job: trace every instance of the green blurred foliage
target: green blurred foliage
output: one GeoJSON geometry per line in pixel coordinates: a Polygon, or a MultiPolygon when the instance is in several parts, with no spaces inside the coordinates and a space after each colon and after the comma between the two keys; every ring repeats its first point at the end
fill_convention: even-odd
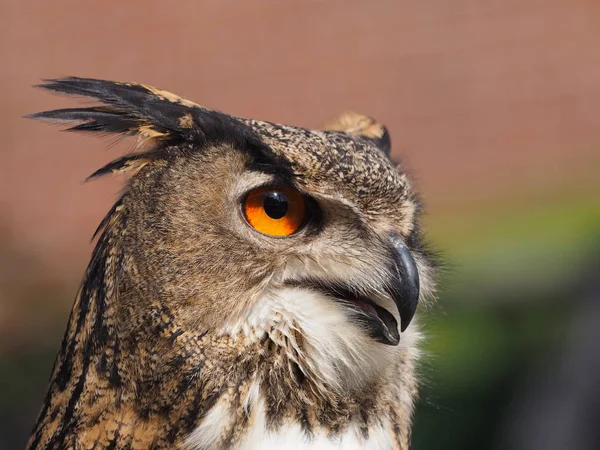
{"type": "Polygon", "coordinates": [[[590,263],[600,252],[600,203],[593,197],[534,203],[522,207],[494,205],[466,215],[456,215],[430,224],[433,241],[444,250],[449,269],[442,278],[446,287],[441,292],[439,301],[426,315],[422,325],[426,335],[425,346],[424,381],[416,413],[412,447],[417,450],[456,449],[491,449],[504,439],[505,426],[510,424],[509,410],[521,394],[524,383],[532,373],[536,373],[562,349],[562,344],[587,282],[597,275],[590,272],[590,263]]]}

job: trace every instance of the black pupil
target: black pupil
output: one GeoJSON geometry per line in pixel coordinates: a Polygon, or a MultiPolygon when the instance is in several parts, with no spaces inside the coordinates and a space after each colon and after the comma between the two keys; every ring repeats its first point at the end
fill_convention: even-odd
{"type": "Polygon", "coordinates": [[[281,192],[274,191],[267,193],[264,199],[263,206],[265,212],[270,218],[275,219],[279,219],[283,218],[286,214],[288,210],[288,200],[286,195],[281,192]]]}

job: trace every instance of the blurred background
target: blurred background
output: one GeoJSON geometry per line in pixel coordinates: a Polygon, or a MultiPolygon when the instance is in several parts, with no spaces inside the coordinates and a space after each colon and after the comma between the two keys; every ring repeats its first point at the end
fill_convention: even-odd
{"type": "Polygon", "coordinates": [[[413,174],[427,204],[426,224],[432,244],[440,250],[446,263],[439,303],[421,315],[427,336],[422,389],[413,436],[413,449],[599,449],[597,430],[600,420],[600,100],[600,2],[593,0],[492,0],[286,1],[264,0],[107,2],[4,0],[0,5],[0,153],[0,449],[21,449],[34,422],[79,282],[92,249],[91,234],[116,197],[123,179],[82,184],[83,179],[101,165],[129,149],[128,142],[109,148],[107,141],[58,132],[56,128],[21,118],[27,113],[73,105],[72,101],[30,88],[42,78],[75,75],[152,84],[226,113],[315,128],[345,109],[372,115],[390,127],[394,153],[413,174]]]}

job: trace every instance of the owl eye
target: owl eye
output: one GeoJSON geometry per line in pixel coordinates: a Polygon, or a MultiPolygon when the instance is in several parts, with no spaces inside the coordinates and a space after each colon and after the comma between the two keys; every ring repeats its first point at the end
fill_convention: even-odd
{"type": "Polygon", "coordinates": [[[249,192],[245,198],[242,205],[244,215],[249,225],[258,231],[266,235],[280,237],[292,235],[300,229],[304,222],[306,210],[306,204],[304,196],[296,190],[282,186],[268,186],[259,188],[249,192]]]}

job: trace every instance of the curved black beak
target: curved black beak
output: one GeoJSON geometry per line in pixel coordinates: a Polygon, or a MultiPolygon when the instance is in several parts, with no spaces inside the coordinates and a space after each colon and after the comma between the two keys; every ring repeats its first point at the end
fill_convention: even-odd
{"type": "MultiPolygon", "coordinates": [[[[351,319],[361,324],[364,330],[374,339],[383,344],[390,345],[398,345],[400,338],[397,321],[392,313],[376,303],[368,294],[363,292],[351,283],[335,281],[313,277],[306,277],[298,279],[285,281],[285,285],[308,287],[340,301],[347,307],[351,319]]],[[[417,267],[409,249],[399,236],[392,234],[390,238],[392,259],[386,291],[392,298],[400,316],[400,331],[404,332],[409,325],[415,313],[419,298],[419,277],[417,267]]]]}
{"type": "Polygon", "coordinates": [[[401,333],[406,330],[415,314],[419,298],[420,286],[419,276],[416,264],[409,249],[401,238],[395,234],[391,234],[390,241],[393,247],[393,251],[394,267],[392,272],[394,278],[390,284],[389,291],[397,306],[401,321],[401,333]]]}

